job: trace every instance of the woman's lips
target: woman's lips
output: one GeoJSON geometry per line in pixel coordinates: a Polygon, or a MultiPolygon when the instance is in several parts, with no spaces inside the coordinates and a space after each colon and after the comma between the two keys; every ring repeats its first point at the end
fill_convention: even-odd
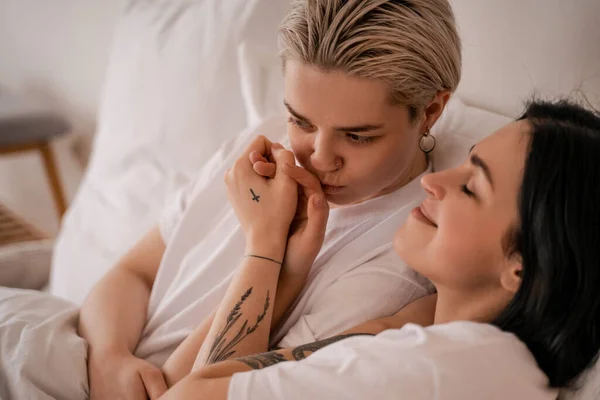
{"type": "Polygon", "coordinates": [[[411,215],[415,217],[417,219],[427,224],[437,228],[437,225],[427,216],[426,211],[424,211],[422,206],[418,206],[420,207],[416,207],[411,211],[411,215]]]}

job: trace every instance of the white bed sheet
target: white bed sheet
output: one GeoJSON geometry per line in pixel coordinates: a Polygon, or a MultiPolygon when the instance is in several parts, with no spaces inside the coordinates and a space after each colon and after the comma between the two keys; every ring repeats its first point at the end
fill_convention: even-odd
{"type": "Polygon", "coordinates": [[[85,400],[88,395],[88,382],[86,365],[87,355],[87,346],[85,341],[76,334],[77,318],[77,308],[74,304],[45,293],[29,290],[0,287],[0,399],[9,400],[85,400]]]}

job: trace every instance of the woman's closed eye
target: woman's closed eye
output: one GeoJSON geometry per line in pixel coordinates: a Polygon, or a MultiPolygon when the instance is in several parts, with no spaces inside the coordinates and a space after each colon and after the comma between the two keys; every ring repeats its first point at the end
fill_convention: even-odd
{"type": "Polygon", "coordinates": [[[475,198],[475,193],[470,190],[467,185],[468,184],[465,184],[461,185],[461,191],[467,195],[467,196],[475,198]]]}
{"type": "Polygon", "coordinates": [[[290,116],[288,119],[288,122],[294,125],[300,129],[306,132],[312,132],[314,129],[313,125],[305,121],[290,116]]]}
{"type": "Polygon", "coordinates": [[[358,144],[364,144],[371,143],[375,138],[376,137],[362,136],[356,134],[348,133],[346,135],[349,140],[353,143],[358,144]]]}

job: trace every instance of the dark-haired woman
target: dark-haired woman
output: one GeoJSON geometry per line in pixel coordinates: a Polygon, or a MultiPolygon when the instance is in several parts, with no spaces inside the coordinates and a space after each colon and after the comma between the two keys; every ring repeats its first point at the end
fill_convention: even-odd
{"type": "MultiPolygon", "coordinates": [[[[268,328],[272,310],[267,300],[275,295],[276,287],[264,283],[268,275],[278,273],[279,265],[264,258],[259,272],[240,269],[225,298],[200,353],[196,370],[165,394],[165,398],[180,399],[455,399],[551,399],[557,396],[557,388],[567,386],[596,359],[600,343],[600,260],[600,117],[568,102],[535,102],[529,105],[524,116],[474,146],[463,166],[425,176],[421,183],[428,196],[398,231],[394,242],[395,251],[413,268],[431,280],[437,288],[437,297],[421,299],[392,317],[363,324],[338,337],[300,347],[251,356],[268,350],[268,328]],[[435,309],[432,327],[405,323],[431,306],[435,309]]],[[[303,185],[311,201],[319,199],[318,189],[302,171],[289,165],[271,180],[236,170],[227,180],[230,199],[246,231],[251,235],[278,231],[276,220],[263,221],[244,195],[249,185],[260,191],[282,215],[287,206],[276,186],[292,178],[303,185]]],[[[290,157],[280,148],[274,156],[279,168],[290,157]]],[[[260,257],[260,249],[249,248],[250,255],[260,257]]],[[[327,207],[318,201],[308,207],[327,207]]],[[[235,168],[253,168],[250,163],[235,168]]]]}

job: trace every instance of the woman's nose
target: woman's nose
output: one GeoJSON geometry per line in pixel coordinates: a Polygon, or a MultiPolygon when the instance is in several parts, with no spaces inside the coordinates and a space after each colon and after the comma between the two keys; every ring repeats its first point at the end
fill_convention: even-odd
{"type": "Polygon", "coordinates": [[[333,172],[338,168],[337,159],[334,148],[333,138],[328,137],[329,135],[318,133],[315,137],[313,147],[313,152],[311,156],[311,162],[314,168],[322,172],[333,172]]]}
{"type": "Polygon", "coordinates": [[[421,178],[421,185],[429,196],[433,197],[438,200],[442,200],[446,194],[445,183],[445,172],[437,172],[435,173],[430,173],[426,175],[421,178]]]}

